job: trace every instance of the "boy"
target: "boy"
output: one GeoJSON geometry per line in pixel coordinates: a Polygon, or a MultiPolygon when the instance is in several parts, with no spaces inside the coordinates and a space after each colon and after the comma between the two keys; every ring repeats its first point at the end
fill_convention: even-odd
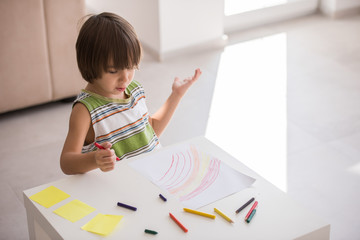
{"type": "Polygon", "coordinates": [[[144,91],[141,85],[133,79],[141,58],[141,46],[133,27],[124,19],[112,13],[102,13],[98,15],[91,15],[81,27],[76,44],[76,49],[78,66],[83,78],[88,82],[74,103],[69,123],[69,130],[64,145],[60,160],[62,171],[66,174],[73,174],[84,173],[97,168],[105,172],[114,169],[116,158],[122,159],[153,150],[159,146],[158,136],[160,136],[169,122],[178,104],[188,89],[201,75],[200,69],[196,69],[194,76],[183,80],[175,78],[170,96],[161,108],[153,115],[149,116],[146,105],[144,91]],[[95,143],[101,144],[101,149],[96,148],[95,143]]]}

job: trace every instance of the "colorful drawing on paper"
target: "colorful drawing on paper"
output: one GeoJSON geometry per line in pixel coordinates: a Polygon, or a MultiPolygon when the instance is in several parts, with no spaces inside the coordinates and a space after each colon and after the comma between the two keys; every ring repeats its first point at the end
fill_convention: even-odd
{"type": "Polygon", "coordinates": [[[256,180],[241,173],[230,167],[219,159],[213,156],[193,145],[182,145],[161,151],[130,163],[129,165],[144,175],[161,188],[176,196],[182,202],[184,206],[195,209],[211,203],[243,189],[251,185],[256,180]]]}
{"type": "Polygon", "coordinates": [[[183,152],[172,154],[170,166],[161,178],[157,180],[157,184],[172,193],[180,196],[180,201],[185,201],[196,197],[212,185],[216,180],[219,175],[220,169],[220,159],[212,158],[208,155],[201,155],[195,147],[191,146],[186,152],[183,152]]]}

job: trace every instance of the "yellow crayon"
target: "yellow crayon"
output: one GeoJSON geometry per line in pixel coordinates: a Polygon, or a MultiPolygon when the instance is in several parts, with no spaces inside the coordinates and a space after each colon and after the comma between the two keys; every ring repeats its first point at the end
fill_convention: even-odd
{"type": "Polygon", "coordinates": [[[209,214],[202,212],[186,208],[183,209],[183,210],[190,213],[196,214],[201,216],[210,218],[214,219],[217,217],[214,215],[209,214]]]}
{"type": "Polygon", "coordinates": [[[227,216],[219,210],[217,208],[213,208],[215,209],[213,210],[226,220],[231,223],[233,223],[233,220],[232,220],[227,216]]]}

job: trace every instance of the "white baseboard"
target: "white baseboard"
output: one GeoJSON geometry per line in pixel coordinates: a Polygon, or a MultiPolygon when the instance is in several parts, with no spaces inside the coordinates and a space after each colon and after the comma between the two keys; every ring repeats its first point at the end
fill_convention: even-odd
{"type": "Polygon", "coordinates": [[[323,8],[322,10],[321,8],[321,12],[325,15],[332,18],[336,19],[337,18],[341,18],[350,16],[358,14],[360,14],[360,6],[358,7],[334,11],[329,11],[323,8]]]}

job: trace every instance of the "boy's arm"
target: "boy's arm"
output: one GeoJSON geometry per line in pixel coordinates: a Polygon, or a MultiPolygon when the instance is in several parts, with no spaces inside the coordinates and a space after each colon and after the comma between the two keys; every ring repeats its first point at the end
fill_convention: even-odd
{"type": "Polygon", "coordinates": [[[114,169],[115,157],[114,151],[110,149],[111,145],[110,143],[104,143],[101,145],[107,149],[103,150],[100,150],[92,152],[86,153],[81,152],[87,134],[91,125],[90,115],[88,111],[84,105],[77,103],[73,108],[70,118],[68,135],[67,136],[63,148],[60,160],[60,164],[62,171],[66,174],[73,174],[84,173],[94,169],[99,168],[103,171],[108,171],[114,169]]]}
{"type": "Polygon", "coordinates": [[[176,77],[172,86],[172,92],[169,97],[159,110],[148,119],[155,132],[157,136],[160,136],[163,132],[170,121],[180,101],[191,85],[200,77],[201,73],[200,69],[196,69],[194,76],[181,80],[177,77],[176,77]]]}

